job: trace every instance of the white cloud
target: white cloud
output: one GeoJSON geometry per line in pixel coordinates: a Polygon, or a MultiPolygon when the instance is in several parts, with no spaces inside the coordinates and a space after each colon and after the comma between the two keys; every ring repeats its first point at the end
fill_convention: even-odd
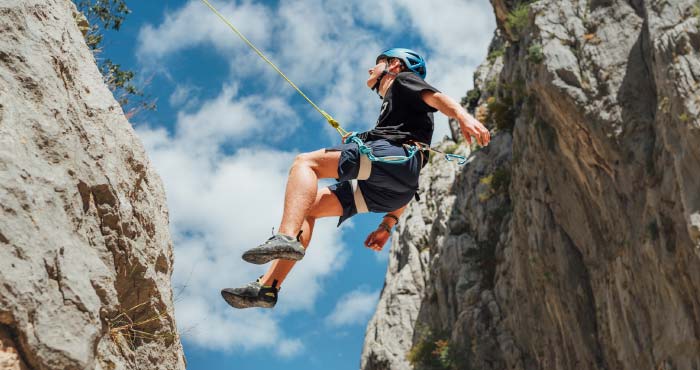
{"type": "Polygon", "coordinates": [[[335,326],[339,326],[355,324],[365,324],[373,312],[375,311],[377,302],[379,298],[379,291],[370,291],[360,288],[349,293],[340,298],[333,312],[326,318],[326,322],[330,325],[335,326]]]}
{"type": "Polygon", "coordinates": [[[290,357],[298,355],[302,351],[304,347],[302,342],[297,339],[292,340],[286,340],[281,342],[278,347],[278,354],[283,357],[290,357]]]}
{"type": "MultiPolygon", "coordinates": [[[[200,1],[196,0],[191,0],[185,6],[171,13],[167,13],[163,22],[158,26],[146,25],[140,31],[137,53],[143,58],[161,58],[169,54],[200,45],[208,45],[214,47],[221,52],[229,54],[248,48],[242,42],[232,42],[236,36],[217,16],[200,1]]],[[[235,27],[249,39],[262,47],[266,46],[267,37],[270,33],[270,21],[268,8],[247,1],[238,5],[234,2],[227,2],[211,1],[224,17],[237,20],[235,27]]]]}
{"type": "Polygon", "coordinates": [[[175,107],[181,109],[188,110],[199,105],[199,99],[196,94],[198,93],[199,89],[196,87],[189,85],[177,85],[174,90],[171,94],[168,101],[171,107],[175,107]]]}
{"type": "Polygon", "coordinates": [[[246,138],[263,126],[267,116],[285,115],[286,105],[281,102],[273,103],[264,108],[260,107],[259,97],[238,97],[234,88],[226,87],[219,96],[201,105],[200,110],[190,113],[180,113],[173,133],[160,128],[137,127],[137,131],[165,185],[170,213],[172,234],[175,246],[175,270],[173,278],[176,292],[181,290],[176,305],[176,318],[185,332],[185,338],[200,346],[216,349],[272,347],[285,342],[281,356],[291,356],[301,351],[300,342],[282,331],[278,318],[292,311],[311,309],[322,288],[322,279],[341,267],[346,259],[340,233],[335,228],[335,220],[318,220],[308,253],[286,280],[275,315],[259,310],[236,311],[224,303],[219,292],[222,288],[241,286],[263,274],[265,267],[245,263],[239,258],[243,251],[264,241],[280,220],[287,173],[295,154],[253,145],[241,145],[241,138],[246,138]],[[223,148],[237,142],[237,150],[229,154],[223,148]]]}
{"type": "Polygon", "coordinates": [[[265,132],[265,137],[271,140],[280,139],[292,131],[299,125],[300,121],[288,103],[279,97],[269,97],[258,95],[241,96],[236,85],[224,85],[219,96],[211,100],[200,103],[199,110],[192,112],[180,111],[177,115],[175,140],[179,143],[187,143],[190,157],[193,152],[203,156],[211,156],[211,151],[217,151],[221,144],[241,143],[260,133],[265,132]],[[279,122],[285,123],[280,126],[279,122]]]}
{"type": "MultiPolygon", "coordinates": [[[[365,0],[353,3],[337,0],[282,1],[279,8],[273,9],[245,2],[241,4],[215,3],[222,13],[261,49],[268,48],[272,50],[266,53],[285,73],[311,97],[323,97],[321,106],[341,122],[346,129],[361,131],[371,128],[376,118],[378,101],[364,84],[367,68],[371,67],[377,53],[391,46],[413,46],[394,44],[409,32],[424,42],[424,47],[417,47],[428,60],[428,81],[458,101],[472,85],[472,74],[478,63],[484,59],[495,24],[492,8],[487,0],[447,0],[435,3],[411,0],[389,0],[376,4],[365,0]]],[[[230,61],[232,80],[239,81],[247,75],[255,76],[262,85],[259,92],[287,99],[295,92],[261,60],[199,1],[191,1],[184,7],[167,16],[161,25],[144,27],[140,34],[140,55],[162,58],[177,51],[199,45],[212,45],[230,61]]],[[[434,142],[449,134],[447,118],[437,113],[434,142]]],[[[331,135],[336,135],[334,130],[326,130],[331,135]]]]}
{"type": "Polygon", "coordinates": [[[391,1],[357,0],[353,1],[354,7],[353,12],[361,23],[376,27],[383,29],[391,29],[398,25],[398,17],[396,4],[391,1]]]}
{"type": "Polygon", "coordinates": [[[492,8],[488,1],[445,0],[438,2],[430,2],[410,0],[395,0],[397,4],[403,7],[410,16],[410,22],[405,23],[404,27],[418,33],[425,43],[436,56],[455,55],[466,59],[460,65],[481,62],[486,51],[484,45],[488,46],[492,33],[495,28],[495,20],[492,8]]]}
{"type": "MultiPolygon", "coordinates": [[[[299,108],[297,94],[200,1],[194,0],[164,15],[162,23],[142,27],[136,51],[145,68],[157,68],[167,75],[172,55],[193,48],[210,48],[229,63],[229,75],[220,77],[228,83],[221,85],[219,95],[207,101],[198,101],[193,86],[177,85],[169,100],[180,109],[172,133],[160,128],[141,127],[137,129],[167,189],[172,233],[176,248],[174,286],[186,286],[175,307],[179,326],[186,331],[186,339],[200,346],[216,349],[275,347],[281,356],[292,356],[304,351],[302,343],[281,328],[283,317],[297,310],[312,310],[326,277],[341,268],[347,259],[341,237],[350,224],[335,230],[336,220],[319,220],[309,252],[285,281],[274,315],[262,310],[236,311],[227,306],[219,296],[220,288],[240,286],[262,274],[266,268],[242,263],[240,253],[264,240],[281,217],[286,173],[295,153],[267,148],[293,132],[313,112],[310,107],[299,108]],[[255,90],[245,91],[239,88],[254,82],[255,90]]],[[[403,0],[345,2],[341,0],[282,1],[276,9],[248,1],[214,1],[214,5],[316,102],[340,121],[347,130],[365,131],[375,123],[380,103],[376,95],[365,87],[367,72],[378,52],[390,47],[415,47],[428,58],[428,82],[458,100],[471,85],[473,70],[484,57],[495,25],[488,0],[447,0],[437,3],[403,0]],[[411,32],[419,46],[396,44],[411,32]]],[[[365,322],[375,307],[378,293],[358,289],[341,298],[326,323],[336,326],[365,322]]],[[[445,117],[436,113],[435,140],[449,132],[445,117]]],[[[337,136],[334,130],[325,128],[327,134],[337,136]]]]}
{"type": "MultiPolygon", "coordinates": [[[[427,81],[458,102],[473,85],[473,73],[478,65],[485,59],[488,47],[496,25],[492,7],[488,1],[482,0],[446,0],[438,2],[429,2],[409,0],[394,0],[396,4],[404,8],[411,22],[404,23],[414,32],[418,34],[428,48],[426,55],[428,66],[427,81]]],[[[436,112],[433,144],[450,134],[447,117],[436,112]]]]}

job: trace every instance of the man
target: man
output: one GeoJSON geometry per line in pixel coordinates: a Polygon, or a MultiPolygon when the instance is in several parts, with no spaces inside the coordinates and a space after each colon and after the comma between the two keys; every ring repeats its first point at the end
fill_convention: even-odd
{"type": "MultiPolygon", "coordinates": [[[[311,239],[315,220],[322,217],[340,216],[340,223],[359,212],[387,212],[379,226],[366,238],[365,246],[379,252],[388,239],[392,228],[417,190],[419,173],[427,160],[427,153],[420,152],[402,164],[373,162],[359,152],[358,144],[350,143],[297,156],[290,170],[286,189],[283,215],[278,233],[259,246],[245,252],[242,259],[258,265],[274,261],[265,275],[241,288],[226,288],[221,291],[223,298],[235,308],[258,307],[274,308],[280,286],[295,263],[302,258],[311,239]],[[338,184],[318,190],[319,178],[338,178],[338,184]]],[[[463,135],[470,144],[473,135],[481,146],[488,145],[490,138],[488,130],[453,100],[425,82],[426,66],[422,57],[410,49],[394,48],[384,52],[377,57],[375,66],[369,70],[368,87],[376,91],[383,100],[379,117],[374,129],[359,135],[376,157],[393,156],[406,156],[406,145],[424,145],[431,142],[433,131],[433,112],[438,111],[458,121],[463,135]]]]}

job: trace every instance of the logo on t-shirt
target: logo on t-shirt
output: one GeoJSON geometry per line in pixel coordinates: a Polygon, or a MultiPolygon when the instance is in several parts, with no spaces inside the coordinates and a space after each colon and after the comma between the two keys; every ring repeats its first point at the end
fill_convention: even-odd
{"type": "Polygon", "coordinates": [[[382,105],[380,113],[380,117],[383,116],[387,108],[389,103],[388,101],[384,101],[382,105]]]}

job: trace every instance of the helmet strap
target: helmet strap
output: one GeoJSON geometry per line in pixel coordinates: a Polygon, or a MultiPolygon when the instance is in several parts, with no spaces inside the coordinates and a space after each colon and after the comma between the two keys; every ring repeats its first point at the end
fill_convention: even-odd
{"type": "Polygon", "coordinates": [[[384,76],[388,74],[389,75],[394,77],[398,75],[399,74],[389,71],[388,64],[389,66],[389,64],[388,61],[384,69],[377,79],[377,80],[372,89],[373,90],[379,95],[380,99],[384,99],[383,98],[379,92],[379,87],[384,76]]]}

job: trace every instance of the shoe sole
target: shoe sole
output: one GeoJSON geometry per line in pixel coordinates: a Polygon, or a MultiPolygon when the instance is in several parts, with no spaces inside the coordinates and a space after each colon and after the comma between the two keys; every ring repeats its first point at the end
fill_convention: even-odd
{"type": "Polygon", "coordinates": [[[251,297],[245,297],[237,295],[227,291],[225,290],[221,290],[221,294],[224,300],[231,306],[238,309],[250,308],[254,307],[267,308],[273,308],[275,305],[275,303],[261,300],[251,297]]]}
{"type": "Polygon", "coordinates": [[[249,250],[242,255],[242,259],[247,262],[254,264],[264,264],[276,259],[280,259],[298,261],[304,257],[304,254],[293,248],[288,246],[278,246],[274,247],[270,247],[258,250],[249,250]]]}

